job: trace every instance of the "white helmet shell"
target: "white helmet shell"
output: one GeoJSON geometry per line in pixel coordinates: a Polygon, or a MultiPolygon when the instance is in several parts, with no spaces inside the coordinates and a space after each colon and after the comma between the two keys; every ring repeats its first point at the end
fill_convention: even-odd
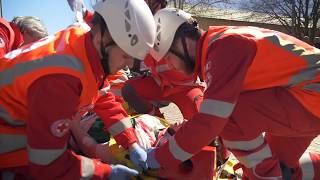
{"type": "Polygon", "coordinates": [[[102,16],[106,23],[111,36],[116,44],[129,55],[133,57],[138,59],[143,60],[145,56],[153,46],[155,38],[155,25],[154,21],[153,16],[148,6],[144,0],[103,0],[98,2],[93,8],[94,10],[102,16]]]}
{"type": "Polygon", "coordinates": [[[180,25],[187,21],[191,18],[191,14],[190,14],[179,9],[173,8],[166,8],[158,11],[154,16],[155,21],[157,29],[156,32],[156,37],[154,46],[150,51],[151,56],[157,60],[158,61],[162,59],[167,53],[169,50],[171,46],[176,32],[180,25]]]}

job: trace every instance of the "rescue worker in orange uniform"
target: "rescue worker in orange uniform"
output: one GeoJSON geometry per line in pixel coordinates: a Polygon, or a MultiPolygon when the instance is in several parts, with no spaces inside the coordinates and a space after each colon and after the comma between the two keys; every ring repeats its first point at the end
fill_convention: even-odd
{"type": "MultiPolygon", "coordinates": [[[[90,31],[86,31],[78,27],[71,27],[56,34],[6,54],[0,62],[0,166],[1,176],[5,178],[14,177],[29,177],[33,179],[78,179],[82,178],[103,179],[125,179],[132,174],[137,176],[138,172],[121,165],[110,166],[99,161],[75,154],[72,150],[68,149],[67,145],[71,135],[70,127],[84,112],[93,111],[104,121],[106,129],[115,139],[119,144],[130,151],[130,155],[135,155],[130,159],[136,163],[143,162],[146,157],[146,152],[137,145],[131,122],[119,103],[115,102],[114,96],[109,92],[98,98],[98,90],[102,85],[106,75],[114,73],[126,66],[132,66],[134,58],[143,59],[149,48],[153,46],[155,37],[155,26],[153,16],[146,3],[142,0],[108,0],[97,3],[94,8],[95,12],[92,21],[92,27],[90,31]]],[[[90,146],[90,142],[84,138],[80,143],[90,146]]]]}
{"type": "Polygon", "coordinates": [[[9,22],[2,18],[0,18],[0,57],[2,57],[7,53],[12,50],[16,49],[22,45],[25,44],[38,40],[46,36],[47,36],[47,31],[41,20],[35,17],[31,16],[19,16],[14,18],[11,22],[9,22]]]}
{"type": "Polygon", "coordinates": [[[309,45],[293,37],[277,31],[254,27],[216,26],[212,26],[205,32],[199,29],[196,21],[186,12],[172,8],[159,10],[155,15],[156,26],[159,26],[157,34],[160,38],[156,39],[154,48],[150,52],[153,57],[158,60],[164,59],[178,70],[189,75],[193,73],[202,77],[207,84],[200,110],[192,119],[183,125],[169,142],[158,148],[149,150],[146,163],[149,168],[172,168],[196,154],[204,146],[208,144],[218,135],[222,138],[224,144],[237,158],[243,171],[243,179],[284,179],[292,177],[302,179],[308,175],[313,175],[308,179],[319,179],[319,158],[302,156],[312,140],[320,134],[320,74],[319,70],[320,50],[309,45]],[[299,161],[303,164],[310,160],[314,166],[306,170],[299,165],[299,161]],[[282,174],[281,168],[290,170],[282,174]]]}
{"type": "MultiPolygon", "coordinates": [[[[165,58],[164,58],[159,61],[155,60],[151,55],[147,55],[142,64],[133,68],[137,69],[142,68],[150,70],[151,74],[149,75],[139,76],[128,81],[126,83],[122,89],[122,96],[135,111],[141,114],[147,114],[159,116],[163,116],[159,109],[161,106],[166,105],[170,102],[174,103],[178,106],[185,120],[190,120],[193,116],[193,115],[199,111],[199,107],[202,100],[203,92],[205,85],[198,77],[196,81],[194,81],[194,75],[186,75],[176,70],[175,67],[168,64],[165,58]]],[[[166,6],[163,0],[154,0],[153,4],[160,4],[157,9],[151,8],[155,5],[148,5],[155,13],[166,6]]],[[[145,0],[151,4],[152,4],[151,0],[145,0]]]]}

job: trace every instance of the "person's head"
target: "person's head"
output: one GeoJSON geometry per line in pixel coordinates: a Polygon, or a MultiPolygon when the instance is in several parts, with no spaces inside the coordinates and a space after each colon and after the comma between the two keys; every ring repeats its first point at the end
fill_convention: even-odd
{"type": "Polygon", "coordinates": [[[14,17],[14,19],[10,22],[13,24],[17,27],[18,27],[20,31],[23,36],[23,45],[32,42],[36,41],[48,35],[46,27],[44,25],[40,19],[36,17],[30,16],[16,16],[18,17],[14,17]]]}
{"type": "Polygon", "coordinates": [[[192,18],[190,14],[178,9],[174,8],[167,8],[159,11],[154,16],[157,28],[157,33],[154,47],[150,50],[150,54],[158,61],[164,58],[167,60],[168,64],[177,70],[189,75],[193,73],[195,69],[196,44],[201,35],[201,31],[198,26],[198,24],[195,19],[192,18]]]}
{"type": "Polygon", "coordinates": [[[133,66],[134,58],[143,60],[149,49],[153,47],[155,38],[155,24],[152,14],[144,0],[104,0],[97,3],[94,7],[95,13],[92,21],[92,27],[90,31],[93,41],[93,43],[101,58],[101,62],[103,66],[106,75],[115,73],[119,70],[125,68],[127,65],[130,69],[133,66]]]}
{"type": "Polygon", "coordinates": [[[167,5],[167,0],[145,0],[145,1],[148,5],[153,14],[154,14],[161,9],[165,8],[167,5]]]}

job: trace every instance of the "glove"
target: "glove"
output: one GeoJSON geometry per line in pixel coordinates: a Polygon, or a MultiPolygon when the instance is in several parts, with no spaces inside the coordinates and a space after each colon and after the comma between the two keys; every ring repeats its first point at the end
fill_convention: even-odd
{"type": "Polygon", "coordinates": [[[123,165],[116,165],[112,166],[111,164],[111,169],[112,169],[111,173],[108,177],[109,180],[126,180],[130,178],[132,176],[138,176],[139,172],[133,169],[131,169],[123,165]]]}
{"type": "Polygon", "coordinates": [[[147,150],[147,159],[146,164],[147,162],[147,167],[151,169],[155,169],[160,168],[160,164],[158,162],[155,158],[155,152],[156,148],[151,148],[147,150]]]}
{"type": "Polygon", "coordinates": [[[70,8],[71,8],[72,11],[77,12],[75,11],[85,12],[85,6],[83,0],[67,0],[70,8]]]}
{"type": "Polygon", "coordinates": [[[147,154],[145,150],[140,147],[137,143],[135,143],[130,147],[129,152],[130,150],[130,160],[141,170],[146,170],[147,168],[146,159],[147,161],[147,154]]]}

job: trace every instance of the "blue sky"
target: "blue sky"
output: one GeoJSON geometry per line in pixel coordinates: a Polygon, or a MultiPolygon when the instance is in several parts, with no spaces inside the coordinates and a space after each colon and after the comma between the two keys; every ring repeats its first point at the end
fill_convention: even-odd
{"type": "MultiPolygon", "coordinates": [[[[11,21],[14,16],[26,16],[26,15],[39,17],[44,23],[48,30],[49,34],[53,34],[58,31],[66,27],[71,24],[74,20],[75,14],[71,10],[68,5],[67,0],[2,0],[2,6],[3,16],[6,20],[11,21]]],[[[90,0],[85,0],[86,5],[90,10],[91,6],[90,0]]]]}

